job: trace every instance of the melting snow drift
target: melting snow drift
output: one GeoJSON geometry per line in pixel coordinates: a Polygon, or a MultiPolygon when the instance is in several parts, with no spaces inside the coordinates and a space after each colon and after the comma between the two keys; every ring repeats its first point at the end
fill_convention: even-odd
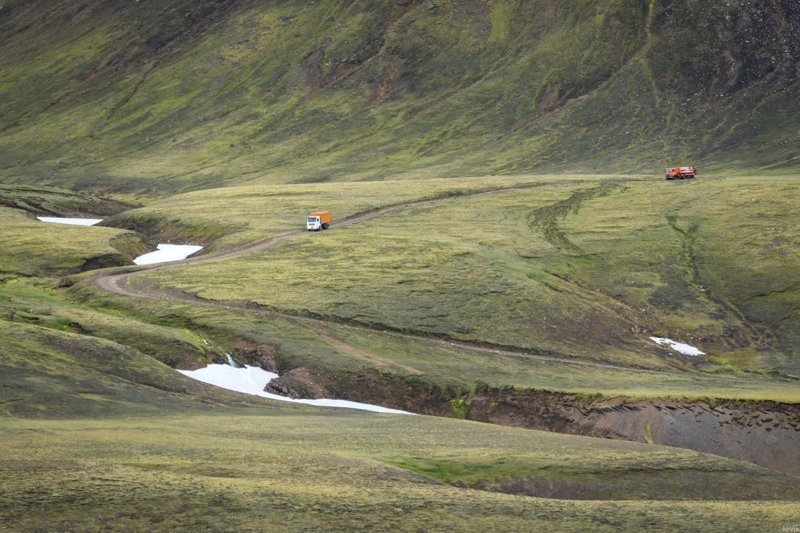
{"type": "Polygon", "coordinates": [[[204,248],[201,246],[189,245],[158,244],[157,250],[140,256],[136,257],[133,262],[138,265],[145,265],[182,260],[204,248]]]}
{"type": "Polygon", "coordinates": [[[100,223],[103,219],[78,218],[56,217],[37,217],[40,221],[48,223],[55,223],[75,225],[90,226],[100,223]]]}
{"type": "Polygon", "coordinates": [[[686,355],[693,356],[705,355],[706,354],[697,348],[687,344],[677,342],[667,338],[651,337],[649,338],[659,345],[665,345],[670,347],[674,350],[686,355]]]}
{"type": "Polygon", "coordinates": [[[267,383],[278,376],[257,367],[249,366],[238,368],[221,364],[213,364],[204,368],[192,371],[179,370],[182,374],[199,381],[237,392],[254,395],[276,400],[307,404],[322,407],[336,407],[356,409],[380,413],[401,414],[411,414],[405,411],[387,408],[375,405],[361,403],[344,400],[322,399],[294,399],[274,394],[268,393],[263,390],[267,383]]]}

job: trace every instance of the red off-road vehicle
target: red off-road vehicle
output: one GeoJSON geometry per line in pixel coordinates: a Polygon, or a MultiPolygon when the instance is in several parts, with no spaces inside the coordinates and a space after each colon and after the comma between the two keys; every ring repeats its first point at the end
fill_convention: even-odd
{"type": "Polygon", "coordinates": [[[696,168],[693,166],[682,166],[678,167],[671,167],[665,169],[665,180],[684,179],[690,179],[695,178],[696,174],[696,168]]]}

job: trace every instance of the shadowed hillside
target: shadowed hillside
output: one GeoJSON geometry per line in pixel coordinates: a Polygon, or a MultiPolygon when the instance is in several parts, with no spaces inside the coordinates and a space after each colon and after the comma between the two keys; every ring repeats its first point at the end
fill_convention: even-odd
{"type": "Polygon", "coordinates": [[[798,167],[798,67],[800,6],[794,1],[721,3],[614,0],[575,3],[555,0],[508,1],[276,2],[182,0],[164,3],[151,0],[92,2],[11,0],[0,11],[0,175],[13,181],[154,194],[251,180],[322,181],[333,179],[380,179],[388,175],[441,176],[553,171],[656,172],[664,165],[690,160],[704,171],[787,170],[798,167]]]}

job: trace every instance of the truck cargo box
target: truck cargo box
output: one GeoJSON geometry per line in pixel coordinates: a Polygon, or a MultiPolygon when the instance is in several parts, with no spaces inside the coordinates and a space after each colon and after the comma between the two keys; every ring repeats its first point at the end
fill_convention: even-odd
{"type": "Polygon", "coordinates": [[[318,212],[313,212],[308,215],[307,222],[307,230],[312,231],[324,230],[328,229],[331,219],[330,212],[324,211],[318,212]]]}

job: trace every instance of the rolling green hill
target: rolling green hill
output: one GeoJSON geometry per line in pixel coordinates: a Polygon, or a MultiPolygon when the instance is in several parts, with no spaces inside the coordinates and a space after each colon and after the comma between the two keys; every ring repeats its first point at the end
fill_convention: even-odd
{"type": "Polygon", "coordinates": [[[0,174],[7,180],[151,195],[240,182],[313,181],[521,173],[525,171],[656,172],[665,165],[691,161],[704,172],[785,171],[798,168],[798,73],[800,8],[794,2],[684,3],[650,0],[605,0],[597,2],[528,1],[254,2],[249,1],[93,2],[4,1],[0,15],[0,174]]]}
{"type": "MultiPolygon", "coordinates": [[[[800,304],[798,183],[792,176],[770,179],[746,177],[678,182],[562,175],[558,178],[528,178],[526,187],[440,199],[433,203],[332,232],[293,239],[276,247],[217,262],[171,268],[142,276],[142,283],[183,290],[211,301],[242,301],[293,314],[307,313],[366,326],[525,349],[550,354],[652,368],[693,366],[700,363],[672,355],[649,340],[651,336],[681,339],[700,346],[712,360],[734,369],[800,376],[797,310],[800,304]]],[[[227,223],[240,230],[235,235],[253,235],[256,226],[266,235],[293,227],[292,212],[303,212],[302,203],[315,201],[332,209],[338,218],[383,194],[387,203],[442,187],[442,181],[292,186],[270,189],[279,196],[244,187],[177,196],[119,216],[133,227],[150,220],[195,223],[201,228],[227,204],[242,204],[224,211],[227,223]],[[249,221],[253,210],[261,216],[249,221]]],[[[485,180],[461,180],[463,190],[479,191],[485,180]]],[[[513,181],[496,179],[495,184],[526,183],[522,176],[513,181]]]]}
{"type": "Polygon", "coordinates": [[[281,0],[0,0],[0,448],[0,525],[15,530],[355,530],[765,530],[797,527],[800,442],[800,129],[800,6],[796,1],[538,0],[281,0]],[[369,414],[278,402],[210,387],[176,372],[232,360],[280,373],[266,389],[292,397],[334,397],[400,408],[425,416],[369,414]],[[131,266],[132,258],[163,242],[203,244],[203,252],[185,262],[149,267],[131,266]],[[44,224],[35,215],[91,215],[105,220],[96,228],[44,224]],[[307,213],[321,208],[333,212],[332,231],[308,233],[303,225],[307,213]],[[697,180],[663,181],[664,165],[698,165],[697,180]],[[652,340],[663,336],[700,347],[706,354],[686,355],[652,340]]]}

